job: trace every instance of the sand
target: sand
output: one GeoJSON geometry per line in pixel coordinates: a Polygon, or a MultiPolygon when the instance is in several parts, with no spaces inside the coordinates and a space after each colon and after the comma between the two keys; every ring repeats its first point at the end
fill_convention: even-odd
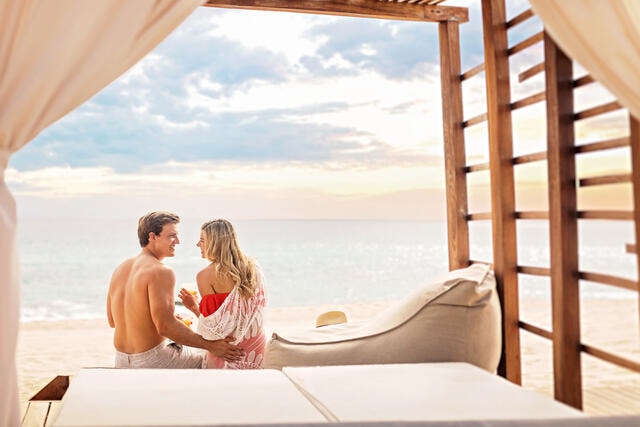
{"type": "MultiPolygon", "coordinates": [[[[81,368],[113,366],[112,332],[105,319],[23,322],[19,332],[17,356],[19,389],[22,412],[31,397],[57,375],[72,375],[81,368]]],[[[582,341],[632,360],[640,361],[640,337],[638,307],[637,299],[584,301],[582,307],[582,341]]],[[[316,316],[322,312],[335,309],[344,311],[350,321],[370,318],[389,304],[388,302],[340,305],[325,305],[285,308],[269,308],[266,318],[266,327],[269,337],[272,331],[281,331],[291,327],[314,327],[316,316]]],[[[547,395],[553,396],[551,346],[548,341],[523,331],[521,335],[523,386],[547,395]]],[[[637,391],[640,397],[640,374],[595,359],[588,355],[583,357],[583,386],[596,389],[604,387],[624,387],[637,391]]],[[[521,318],[527,322],[548,329],[550,322],[548,303],[540,300],[521,301],[521,318]]]]}

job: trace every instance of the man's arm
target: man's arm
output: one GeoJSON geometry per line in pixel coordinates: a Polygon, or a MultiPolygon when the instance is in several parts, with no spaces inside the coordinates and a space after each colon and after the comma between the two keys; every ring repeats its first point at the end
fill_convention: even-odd
{"type": "Polygon", "coordinates": [[[221,340],[211,341],[206,340],[194,332],[181,321],[175,317],[174,289],[175,277],[174,272],[169,268],[161,267],[153,274],[153,278],[148,285],[149,302],[152,319],[160,335],[180,344],[207,350],[228,361],[234,361],[240,359],[243,355],[243,350],[239,347],[229,343],[234,339],[230,337],[221,340]]]}
{"type": "Polygon", "coordinates": [[[110,283],[106,304],[106,309],[109,326],[112,328],[115,328],[115,324],[112,312],[111,311],[111,294],[112,284],[110,283]]]}

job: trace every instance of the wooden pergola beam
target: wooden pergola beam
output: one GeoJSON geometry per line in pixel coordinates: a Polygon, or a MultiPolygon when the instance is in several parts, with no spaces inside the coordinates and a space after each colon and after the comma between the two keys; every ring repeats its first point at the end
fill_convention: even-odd
{"type": "Polygon", "coordinates": [[[403,2],[399,3],[387,1],[383,2],[376,0],[278,0],[207,0],[202,6],[210,7],[255,10],[289,12],[330,15],[397,20],[432,22],[452,21],[460,23],[468,22],[468,8],[423,5],[403,2]]]}

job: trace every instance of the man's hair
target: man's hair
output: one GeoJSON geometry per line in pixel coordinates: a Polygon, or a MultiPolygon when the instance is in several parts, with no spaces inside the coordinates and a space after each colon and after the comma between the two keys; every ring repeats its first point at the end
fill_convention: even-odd
{"type": "Polygon", "coordinates": [[[153,232],[156,235],[161,234],[163,227],[167,224],[176,224],[180,222],[180,219],[178,215],[169,212],[161,211],[156,212],[151,212],[141,217],[138,222],[138,234],[140,245],[143,248],[147,246],[149,242],[149,233],[153,232]]]}

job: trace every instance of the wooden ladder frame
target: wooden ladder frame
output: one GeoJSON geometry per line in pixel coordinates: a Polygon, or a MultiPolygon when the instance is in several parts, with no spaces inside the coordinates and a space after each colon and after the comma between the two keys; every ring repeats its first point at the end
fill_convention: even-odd
{"type": "MultiPolygon", "coordinates": [[[[595,82],[590,76],[573,80],[573,63],[543,30],[513,46],[508,46],[507,31],[535,16],[530,9],[510,20],[506,19],[505,0],[482,0],[485,62],[464,73],[460,69],[460,46],[457,23],[439,22],[442,80],[442,90],[450,269],[462,268],[476,261],[470,259],[469,238],[469,221],[490,220],[492,226],[493,260],[483,260],[494,264],[503,315],[503,351],[498,373],[518,385],[522,381],[520,334],[522,329],[551,341],[553,351],[554,395],[556,399],[579,409],[583,407],[581,354],[584,353],[640,373],[640,363],[580,342],[580,279],[638,291],[638,281],[601,273],[579,271],[578,221],[583,219],[630,220],[635,222],[635,242],[640,241],[640,127],[637,120],[630,116],[630,137],[575,146],[575,122],[623,108],[615,101],[579,113],[574,112],[574,89],[595,82]],[[513,157],[512,112],[517,109],[546,100],[547,151],[513,157]],[[548,212],[517,212],[515,202],[514,167],[520,164],[546,161],[548,173],[548,212]],[[520,274],[549,277],[551,289],[552,331],[522,321],[519,315],[518,278],[520,274]],[[549,221],[550,263],[548,268],[518,265],[516,220],[544,219],[549,221]],[[577,211],[577,188],[586,186],[615,184],[628,183],[633,187],[634,211],[577,211]],[[630,146],[632,171],[628,174],[577,179],[576,174],[576,156],[582,153],[625,147],[630,146]],[[511,102],[509,57],[540,42],[544,44],[544,61],[519,74],[520,82],[540,73],[545,74],[545,91],[511,102]],[[482,122],[489,122],[489,163],[466,165],[464,129],[482,122]],[[468,213],[467,174],[490,170],[491,190],[491,212],[468,213]],[[463,116],[462,83],[485,71],[487,107],[486,113],[466,120],[463,116]]],[[[638,266],[640,261],[634,243],[626,250],[635,253],[638,266]]]]}

